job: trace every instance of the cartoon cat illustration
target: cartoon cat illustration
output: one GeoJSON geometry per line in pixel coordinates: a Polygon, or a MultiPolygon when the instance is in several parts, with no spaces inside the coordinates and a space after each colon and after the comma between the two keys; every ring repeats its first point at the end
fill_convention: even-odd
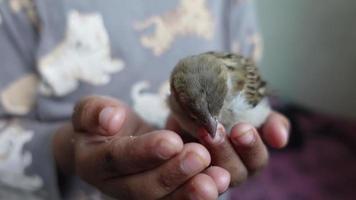
{"type": "Polygon", "coordinates": [[[24,150],[24,145],[32,139],[34,132],[29,130],[25,130],[15,121],[11,122],[2,122],[0,129],[0,184],[5,185],[10,188],[19,189],[30,192],[34,191],[42,187],[43,183],[41,178],[37,176],[30,176],[25,174],[25,168],[31,164],[32,160],[32,156],[30,152],[24,150]]]}
{"type": "Polygon", "coordinates": [[[133,101],[133,107],[136,112],[144,119],[148,122],[157,126],[161,128],[165,126],[166,119],[169,113],[169,109],[166,103],[166,99],[169,93],[169,85],[168,81],[162,84],[157,93],[151,93],[146,91],[150,88],[150,84],[146,81],[142,81],[135,84],[131,91],[131,97],[133,101]]]}
{"type": "Polygon", "coordinates": [[[65,38],[56,48],[41,59],[39,63],[39,71],[41,74],[44,81],[41,88],[44,94],[53,94],[57,96],[63,96],[75,90],[78,86],[78,82],[81,81],[95,85],[102,85],[110,82],[110,74],[116,73],[123,69],[124,65],[123,61],[119,59],[115,59],[111,57],[111,53],[109,37],[102,17],[99,13],[95,13],[83,14],[76,11],[70,11],[68,15],[67,28],[65,38]]]}

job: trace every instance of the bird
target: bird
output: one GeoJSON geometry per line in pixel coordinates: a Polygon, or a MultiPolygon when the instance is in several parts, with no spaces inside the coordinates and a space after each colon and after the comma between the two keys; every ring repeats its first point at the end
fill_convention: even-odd
{"type": "Polygon", "coordinates": [[[245,122],[259,128],[266,120],[271,111],[271,108],[267,98],[266,82],[262,78],[256,65],[251,59],[235,53],[212,51],[186,57],[180,60],[173,69],[170,76],[170,94],[167,99],[167,103],[173,116],[184,131],[189,133],[194,137],[199,137],[197,131],[202,128],[214,139],[219,124],[222,124],[228,135],[235,124],[245,122]]]}

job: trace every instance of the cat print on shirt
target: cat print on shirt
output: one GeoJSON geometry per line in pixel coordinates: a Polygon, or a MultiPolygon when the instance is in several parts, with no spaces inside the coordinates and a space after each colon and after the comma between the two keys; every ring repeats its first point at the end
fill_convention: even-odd
{"type": "Polygon", "coordinates": [[[36,8],[33,1],[35,0],[9,0],[9,6],[13,13],[18,13],[21,11],[23,11],[25,13],[32,24],[33,25],[38,28],[40,23],[37,15],[36,8]]]}
{"type": "Polygon", "coordinates": [[[43,180],[38,176],[33,175],[31,176],[25,174],[26,167],[30,166],[32,162],[32,156],[30,152],[24,150],[24,145],[32,139],[34,132],[30,130],[26,130],[21,127],[15,120],[10,122],[2,122],[0,129],[0,184],[15,189],[19,189],[23,191],[32,192],[37,190],[43,186],[43,180]]]}
{"type": "Polygon", "coordinates": [[[147,122],[157,126],[157,127],[162,128],[164,127],[165,123],[170,111],[166,103],[166,99],[170,91],[169,82],[167,81],[162,84],[161,85],[157,93],[147,92],[150,87],[149,81],[141,81],[134,84],[131,90],[131,96],[133,103],[133,107],[136,112],[147,122]]]}
{"type": "Polygon", "coordinates": [[[142,45],[147,48],[151,49],[154,55],[159,56],[168,50],[176,39],[183,36],[192,35],[208,40],[212,40],[214,33],[214,23],[213,17],[209,9],[208,9],[206,0],[180,0],[176,9],[167,12],[161,15],[155,15],[134,24],[134,28],[139,31],[143,31],[153,26],[154,30],[152,34],[142,35],[140,39],[142,45]]]}
{"type": "Polygon", "coordinates": [[[120,59],[112,58],[109,38],[102,16],[98,13],[88,13],[84,14],[77,11],[70,11],[68,15],[67,29],[64,40],[52,51],[40,59],[38,68],[43,80],[41,87],[42,94],[60,96],[64,96],[77,89],[80,80],[81,81],[94,85],[104,85],[109,83],[111,79],[110,75],[121,71],[124,67],[124,62],[120,59]]]}
{"type": "Polygon", "coordinates": [[[36,97],[38,91],[39,79],[37,75],[33,73],[29,73],[22,76],[12,82],[3,89],[0,94],[0,101],[2,106],[7,113],[18,115],[25,115],[29,113],[35,103],[36,97]]]}

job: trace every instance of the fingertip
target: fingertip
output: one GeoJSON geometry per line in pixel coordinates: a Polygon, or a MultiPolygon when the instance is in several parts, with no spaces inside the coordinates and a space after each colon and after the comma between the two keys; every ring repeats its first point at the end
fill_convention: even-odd
{"type": "Polygon", "coordinates": [[[231,177],[230,173],[226,170],[223,168],[215,166],[213,166],[206,169],[205,173],[211,177],[214,181],[217,187],[219,194],[223,193],[224,192],[228,189],[230,183],[231,177]]]}
{"type": "Polygon", "coordinates": [[[209,176],[205,174],[199,174],[193,178],[190,184],[190,186],[188,190],[189,195],[189,199],[194,200],[214,200],[218,198],[218,190],[216,185],[213,179],[209,176]]]}
{"type": "Polygon", "coordinates": [[[113,107],[109,106],[111,107],[106,107],[101,110],[99,114],[99,124],[102,129],[106,131],[103,131],[103,134],[108,135],[113,135],[119,131],[122,126],[125,119],[126,115],[125,109],[122,107],[113,107]]]}
{"type": "Polygon", "coordinates": [[[279,135],[281,141],[279,145],[276,147],[281,148],[282,148],[286,146],[288,144],[289,134],[289,129],[283,125],[279,125],[282,127],[278,128],[279,129],[279,133],[280,137],[279,135]]]}
{"type": "Polygon", "coordinates": [[[230,137],[232,141],[235,146],[252,146],[256,140],[257,134],[257,130],[252,125],[245,123],[239,123],[232,128],[230,137]]]}
{"type": "Polygon", "coordinates": [[[184,145],[182,140],[181,139],[176,133],[169,131],[164,131],[164,133],[162,133],[162,138],[159,139],[156,146],[156,152],[157,154],[160,158],[165,160],[170,158],[178,153],[182,151],[184,145]]]}
{"type": "MultiPolygon", "coordinates": [[[[111,98],[99,96],[87,96],[78,101],[74,108],[72,115],[72,124],[75,131],[82,132],[87,132],[99,134],[103,135],[107,135],[111,133],[110,121],[113,116],[115,116],[115,111],[108,109],[104,108],[109,108],[123,107],[121,102],[117,100],[111,98]],[[101,123],[105,122],[103,126],[101,126],[99,121],[101,117],[101,123]],[[105,109],[104,115],[100,113],[105,109]],[[108,130],[110,131],[108,134],[108,130]]],[[[114,118],[113,123],[117,120],[114,118]]],[[[116,128],[115,126],[112,127],[116,128]]]]}
{"type": "Polygon", "coordinates": [[[281,148],[285,147],[288,143],[289,136],[290,132],[290,124],[287,118],[283,117],[285,116],[275,113],[269,117],[267,121],[263,127],[263,136],[267,143],[274,148],[281,148]]]}

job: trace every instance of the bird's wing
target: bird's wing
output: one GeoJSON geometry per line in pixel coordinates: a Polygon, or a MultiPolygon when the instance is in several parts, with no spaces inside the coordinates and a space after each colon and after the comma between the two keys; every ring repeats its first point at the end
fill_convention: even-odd
{"type": "Polygon", "coordinates": [[[248,102],[255,106],[266,96],[266,82],[262,79],[257,67],[252,61],[248,62],[247,62],[245,66],[243,66],[244,71],[246,75],[245,74],[246,79],[245,84],[245,88],[244,92],[247,98],[248,102]]]}
{"type": "Polygon", "coordinates": [[[206,54],[209,54],[220,60],[226,68],[225,69],[229,71],[230,77],[231,90],[230,94],[234,96],[239,94],[242,92],[245,96],[248,103],[255,107],[266,95],[266,82],[262,79],[258,69],[252,60],[244,57],[240,55],[232,53],[209,52],[206,54]]]}
{"type": "Polygon", "coordinates": [[[212,56],[216,59],[220,60],[225,66],[225,67],[231,71],[233,71],[240,70],[242,66],[244,66],[250,60],[241,55],[233,53],[215,52],[211,52],[204,53],[211,56],[212,56]]]}

